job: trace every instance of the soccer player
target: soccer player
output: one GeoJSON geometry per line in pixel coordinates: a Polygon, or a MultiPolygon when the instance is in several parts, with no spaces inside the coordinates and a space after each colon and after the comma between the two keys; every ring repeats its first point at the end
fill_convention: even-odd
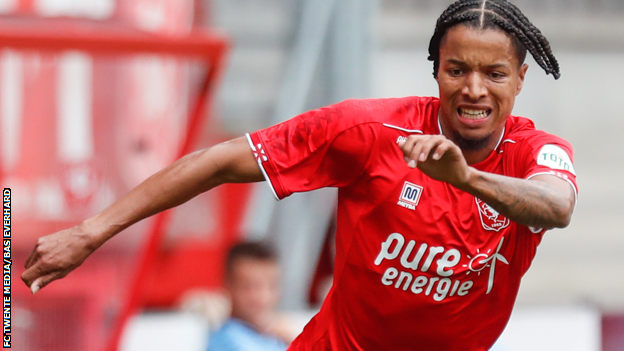
{"type": "Polygon", "coordinates": [[[290,350],[488,350],[502,332],[510,316],[523,274],[527,271],[546,229],[568,226],[578,196],[571,146],[565,140],[538,130],[529,119],[511,115],[516,95],[520,93],[528,66],[524,62],[527,49],[546,73],[559,78],[559,66],[545,37],[514,5],[504,0],[460,0],[450,5],[439,18],[429,48],[434,77],[439,85],[439,98],[433,97],[351,100],[305,113],[283,123],[186,156],[145,181],[118,202],[78,226],[41,238],[27,261],[23,279],[33,292],[70,272],[105,241],[136,221],[184,202],[199,193],[226,182],[267,181],[278,198],[323,187],[339,187],[334,284],[321,309],[291,346],[290,350]]]}

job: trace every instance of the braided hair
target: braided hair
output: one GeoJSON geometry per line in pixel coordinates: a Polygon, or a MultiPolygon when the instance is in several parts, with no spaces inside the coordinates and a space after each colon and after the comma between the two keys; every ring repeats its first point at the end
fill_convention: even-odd
{"type": "Polygon", "coordinates": [[[548,41],[538,28],[534,26],[518,8],[507,0],[458,0],[447,8],[441,15],[437,21],[435,31],[430,41],[428,60],[435,62],[433,75],[437,78],[440,61],[440,46],[443,38],[449,29],[459,24],[464,24],[476,29],[497,28],[506,32],[510,37],[515,47],[519,63],[523,64],[528,50],[546,74],[552,74],[556,80],[560,77],[559,65],[553,54],[548,41]]]}

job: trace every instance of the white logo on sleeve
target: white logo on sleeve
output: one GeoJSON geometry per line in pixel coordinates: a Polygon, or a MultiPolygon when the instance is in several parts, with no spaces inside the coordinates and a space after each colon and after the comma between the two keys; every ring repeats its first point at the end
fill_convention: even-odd
{"type": "Polygon", "coordinates": [[[572,162],[570,158],[566,152],[560,147],[552,144],[548,144],[543,146],[538,155],[537,160],[537,164],[548,167],[555,170],[564,170],[576,175],[573,166],[572,162]]]}

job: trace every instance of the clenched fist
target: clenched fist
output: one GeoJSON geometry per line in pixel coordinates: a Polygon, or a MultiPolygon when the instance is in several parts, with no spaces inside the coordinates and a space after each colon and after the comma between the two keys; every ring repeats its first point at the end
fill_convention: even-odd
{"type": "Polygon", "coordinates": [[[446,182],[458,188],[467,183],[470,178],[470,173],[471,169],[468,165],[464,157],[460,148],[453,142],[442,135],[411,135],[404,141],[399,142],[399,146],[403,153],[408,166],[412,168],[418,168],[430,177],[437,180],[446,182]]]}

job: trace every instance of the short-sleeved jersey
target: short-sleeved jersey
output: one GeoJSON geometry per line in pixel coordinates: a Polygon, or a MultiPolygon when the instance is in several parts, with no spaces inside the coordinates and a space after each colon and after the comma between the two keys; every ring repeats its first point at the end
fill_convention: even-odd
{"type": "MultiPolygon", "coordinates": [[[[321,309],[291,346],[293,350],[487,350],[502,332],[510,316],[522,276],[529,268],[544,231],[515,223],[504,217],[483,201],[446,183],[432,179],[417,169],[410,169],[397,143],[411,134],[441,134],[438,118],[439,98],[408,97],[388,99],[350,100],[303,114],[283,123],[248,135],[250,146],[277,198],[322,187],[339,187],[338,198],[335,269],[333,286],[321,309]]],[[[531,120],[509,115],[501,141],[485,160],[471,166],[482,171],[526,179],[539,174],[551,174],[565,179],[576,189],[576,178],[572,163],[571,145],[561,138],[536,130],[531,120]]]]}

